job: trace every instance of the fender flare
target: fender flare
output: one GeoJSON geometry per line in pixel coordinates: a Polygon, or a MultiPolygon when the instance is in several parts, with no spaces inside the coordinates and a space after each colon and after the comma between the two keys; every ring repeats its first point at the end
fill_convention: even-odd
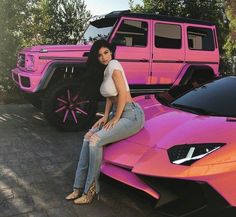
{"type": "Polygon", "coordinates": [[[185,65],[184,65],[179,74],[177,78],[173,84],[173,86],[175,86],[180,85],[185,77],[189,74],[190,74],[189,68],[190,69],[191,67],[195,68],[204,69],[210,69],[213,73],[214,76],[218,76],[218,72],[217,74],[212,67],[208,65],[197,65],[187,64],[185,65]]]}
{"type": "Polygon", "coordinates": [[[47,68],[44,73],[42,79],[40,81],[38,86],[37,87],[35,92],[38,92],[46,89],[52,78],[56,70],[61,67],[73,67],[79,68],[84,70],[86,66],[85,67],[85,62],[52,62],[47,68]]]}

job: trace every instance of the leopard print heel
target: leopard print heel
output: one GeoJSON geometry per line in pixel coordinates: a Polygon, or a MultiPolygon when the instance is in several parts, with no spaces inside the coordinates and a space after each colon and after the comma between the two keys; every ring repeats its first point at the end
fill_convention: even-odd
{"type": "Polygon", "coordinates": [[[81,189],[75,189],[74,191],[67,196],[66,195],[65,200],[69,201],[77,199],[79,197],[81,197],[83,190],[81,189]]]}
{"type": "Polygon", "coordinates": [[[87,204],[91,203],[95,197],[96,196],[96,192],[95,183],[93,183],[89,189],[87,193],[88,194],[84,194],[80,197],[75,200],[74,199],[74,204],[78,205],[87,204]]]}

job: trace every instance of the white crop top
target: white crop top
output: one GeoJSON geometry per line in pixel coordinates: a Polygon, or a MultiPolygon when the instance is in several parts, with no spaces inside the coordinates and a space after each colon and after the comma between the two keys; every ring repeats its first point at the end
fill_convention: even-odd
{"type": "Polygon", "coordinates": [[[113,60],[110,61],[104,71],[104,76],[103,81],[100,87],[100,93],[105,97],[117,96],[118,94],[114,81],[113,82],[112,75],[114,70],[118,70],[121,71],[123,77],[125,82],[127,92],[128,91],[130,90],[128,84],[124,71],[122,66],[118,61],[113,59],[113,60]]]}

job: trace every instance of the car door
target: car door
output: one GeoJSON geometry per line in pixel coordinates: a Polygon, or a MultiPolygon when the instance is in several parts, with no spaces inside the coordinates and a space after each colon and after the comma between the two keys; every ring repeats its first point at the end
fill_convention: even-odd
{"type": "Polygon", "coordinates": [[[168,22],[156,20],[154,20],[152,24],[153,30],[153,55],[151,67],[151,84],[172,84],[176,79],[178,75],[184,64],[185,58],[185,48],[184,43],[183,30],[184,24],[172,22],[168,22]]]}
{"type": "Polygon", "coordinates": [[[209,27],[198,25],[190,24],[186,24],[186,29],[185,27],[186,32],[185,35],[187,35],[186,40],[186,63],[193,64],[204,64],[208,65],[212,68],[213,68],[215,72],[218,72],[219,60],[219,52],[215,34],[214,33],[214,26],[209,26],[209,27]]]}
{"type": "Polygon", "coordinates": [[[151,56],[150,45],[150,30],[149,32],[150,21],[148,20],[137,19],[135,18],[123,17],[120,21],[111,37],[110,42],[116,45],[115,57],[122,65],[125,71],[126,76],[129,84],[146,84],[147,82],[150,71],[150,60],[151,56]]]}

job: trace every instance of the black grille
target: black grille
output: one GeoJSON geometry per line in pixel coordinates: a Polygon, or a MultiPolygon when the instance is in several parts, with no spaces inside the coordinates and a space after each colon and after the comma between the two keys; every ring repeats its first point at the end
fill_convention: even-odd
{"type": "Polygon", "coordinates": [[[21,76],[21,82],[22,86],[26,87],[30,87],[30,81],[28,77],[21,76]]]}
{"type": "Polygon", "coordinates": [[[25,54],[19,54],[18,59],[18,65],[21,67],[25,67],[25,54]]]}
{"type": "MultiPolygon", "coordinates": [[[[158,177],[151,177],[142,175],[138,175],[143,181],[159,193],[161,196],[160,200],[156,203],[157,212],[163,216],[179,217],[191,217],[205,217],[212,216],[217,217],[227,216],[229,215],[218,215],[219,211],[228,208],[229,206],[228,202],[216,191],[209,185],[207,183],[203,182],[187,180],[162,178],[158,177]]],[[[232,210],[234,214],[229,216],[235,216],[236,209],[232,210]]]]}

